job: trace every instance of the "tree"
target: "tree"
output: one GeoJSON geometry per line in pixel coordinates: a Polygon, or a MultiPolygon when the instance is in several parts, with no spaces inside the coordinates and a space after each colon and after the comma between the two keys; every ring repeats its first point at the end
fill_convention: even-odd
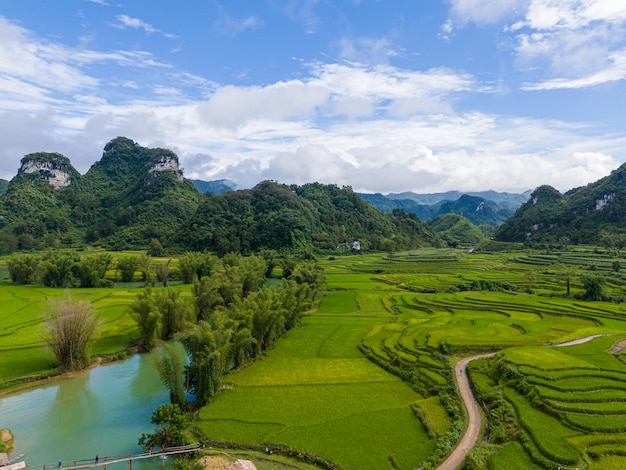
{"type": "Polygon", "coordinates": [[[21,254],[23,255],[12,256],[7,262],[7,266],[9,270],[10,277],[13,282],[20,284],[31,284],[35,282],[37,268],[39,261],[37,257],[21,254]]]}
{"type": "Polygon", "coordinates": [[[219,306],[224,305],[224,300],[220,293],[221,282],[225,277],[221,275],[205,276],[194,283],[193,293],[195,302],[196,314],[198,320],[208,321],[216,308],[219,306]]]}
{"type": "Polygon", "coordinates": [[[101,287],[104,283],[104,277],[112,262],[112,255],[109,253],[100,253],[93,255],[83,256],[77,264],[78,277],[80,282],[80,287],[89,287],[87,288],[101,287]]]}
{"type": "Polygon", "coordinates": [[[0,255],[3,255],[11,253],[17,250],[18,246],[18,241],[16,236],[8,231],[0,231],[0,255]]]}
{"type": "Polygon", "coordinates": [[[232,330],[225,323],[225,318],[213,316],[211,323],[202,321],[181,335],[180,339],[191,361],[187,367],[187,374],[189,385],[195,396],[197,407],[206,405],[215,395],[219,389],[226,368],[225,363],[230,356],[230,350],[232,330]]]}
{"type": "Polygon", "coordinates": [[[141,261],[139,257],[135,256],[122,256],[117,261],[117,268],[120,272],[120,277],[122,282],[132,282],[134,277],[135,272],[139,267],[141,261]]]}
{"type": "Polygon", "coordinates": [[[196,270],[197,264],[197,257],[195,253],[191,252],[185,252],[179,259],[179,270],[181,274],[181,279],[184,284],[192,284],[197,278],[196,270]]]}
{"type": "Polygon", "coordinates": [[[161,315],[155,304],[152,289],[148,286],[142,293],[137,296],[135,300],[131,305],[131,315],[137,324],[139,328],[140,335],[138,339],[138,344],[141,349],[145,351],[151,350],[155,345],[157,340],[160,336],[161,320],[161,315]]]}
{"type": "Polygon", "coordinates": [[[396,250],[396,244],[394,240],[390,239],[383,239],[382,242],[382,250],[387,253],[389,261],[393,261],[393,257],[396,250]]]}
{"type": "Polygon", "coordinates": [[[76,261],[75,257],[68,253],[63,253],[48,251],[39,265],[39,273],[40,281],[44,286],[53,287],[69,287],[72,283],[73,271],[76,265],[76,261]]]}
{"type": "Polygon", "coordinates": [[[163,287],[167,287],[169,276],[170,271],[169,267],[171,262],[171,260],[166,261],[168,262],[163,262],[158,264],[156,273],[157,275],[157,279],[161,282],[163,287]]]}
{"type": "Polygon", "coordinates": [[[156,431],[152,434],[144,434],[139,438],[138,443],[143,449],[148,450],[154,447],[159,447],[164,448],[183,445],[185,444],[184,430],[185,416],[179,405],[170,403],[166,403],[158,406],[156,411],[152,413],[151,422],[157,426],[156,431]]]}
{"type": "Polygon", "coordinates": [[[96,316],[89,302],[85,301],[74,302],[69,298],[52,300],[48,306],[48,311],[45,315],[45,323],[46,331],[45,340],[54,354],[59,365],[65,370],[72,371],[86,367],[90,361],[89,349],[95,338],[95,332],[98,324],[96,316]]]}
{"type": "Polygon", "coordinates": [[[583,286],[585,290],[583,297],[586,300],[591,300],[595,301],[602,300],[603,292],[603,285],[604,281],[600,277],[594,276],[586,276],[583,280],[583,286]]]}
{"type": "Polygon", "coordinates": [[[173,339],[175,334],[184,330],[187,325],[185,325],[193,319],[193,312],[190,307],[180,295],[180,292],[163,288],[153,291],[155,308],[159,311],[161,339],[168,340],[173,339]]]}
{"type": "Polygon", "coordinates": [[[158,257],[163,255],[164,251],[163,247],[159,240],[154,238],[150,241],[150,243],[147,250],[147,254],[150,256],[158,257]]]}
{"type": "Polygon", "coordinates": [[[153,359],[157,370],[163,383],[169,390],[171,403],[179,406],[184,410],[187,404],[184,383],[184,364],[181,349],[169,343],[166,343],[153,351],[153,359]]]}
{"type": "Polygon", "coordinates": [[[575,279],[577,274],[575,268],[565,268],[556,272],[556,277],[557,281],[561,281],[566,283],[566,287],[567,297],[570,293],[571,282],[575,279]]]}

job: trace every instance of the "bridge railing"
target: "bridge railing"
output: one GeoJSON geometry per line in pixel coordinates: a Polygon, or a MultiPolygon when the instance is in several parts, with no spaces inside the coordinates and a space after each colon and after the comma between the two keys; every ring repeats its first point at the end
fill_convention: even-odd
{"type": "Polygon", "coordinates": [[[89,459],[73,460],[65,462],[61,461],[39,465],[31,466],[29,464],[29,469],[34,470],[40,469],[43,470],[75,470],[95,468],[101,467],[106,469],[107,465],[125,462],[129,463],[129,469],[132,468],[132,461],[137,460],[159,457],[163,458],[169,455],[173,455],[194,452],[204,447],[202,444],[197,443],[188,445],[151,450],[145,453],[133,454],[123,454],[112,456],[103,456],[97,455],[93,458],[89,459]]]}

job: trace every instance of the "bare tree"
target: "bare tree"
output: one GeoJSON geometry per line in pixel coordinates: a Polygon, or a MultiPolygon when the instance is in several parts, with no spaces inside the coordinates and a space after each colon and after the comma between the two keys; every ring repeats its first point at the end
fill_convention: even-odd
{"type": "Polygon", "coordinates": [[[90,347],[95,338],[95,332],[98,325],[97,318],[93,309],[88,301],[82,301],[74,302],[70,297],[63,299],[54,299],[50,301],[45,316],[45,323],[46,331],[45,340],[54,353],[58,363],[63,369],[72,371],[87,367],[90,361],[90,347]]]}

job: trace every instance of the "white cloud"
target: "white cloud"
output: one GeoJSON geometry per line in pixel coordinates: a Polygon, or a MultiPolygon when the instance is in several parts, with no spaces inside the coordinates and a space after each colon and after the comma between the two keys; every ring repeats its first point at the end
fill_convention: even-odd
{"type": "Polygon", "coordinates": [[[610,63],[604,68],[584,76],[577,78],[557,78],[534,84],[527,84],[522,88],[528,90],[543,90],[566,89],[575,89],[586,88],[611,82],[623,80],[626,78],[626,49],[610,54],[609,59],[610,63]]]}
{"type": "Polygon", "coordinates": [[[398,55],[398,53],[394,48],[392,40],[388,38],[370,38],[363,37],[355,39],[343,38],[339,41],[339,58],[353,62],[371,65],[382,64],[387,64],[390,58],[398,55]]]}
{"type": "Polygon", "coordinates": [[[534,70],[540,77],[536,82],[524,85],[525,90],[568,88],[580,88],[596,86],[607,82],[626,79],[626,72],[621,63],[622,52],[626,46],[626,2],[613,0],[508,0],[496,2],[488,0],[451,0],[450,20],[462,26],[470,21],[479,24],[500,23],[504,33],[513,34],[518,67],[525,71],[534,70]]]}
{"type": "MultiPolygon", "coordinates": [[[[70,48],[35,38],[25,29],[1,18],[0,40],[0,129],[0,177],[11,178],[18,170],[20,157],[34,151],[57,151],[69,157],[77,169],[83,173],[100,158],[106,141],[122,134],[145,146],[173,148],[179,155],[187,176],[205,179],[229,178],[245,187],[267,178],[287,183],[324,182],[352,186],[356,190],[374,192],[469,190],[524,190],[548,183],[564,190],[596,180],[617,166],[626,145],[626,138],[602,134],[595,127],[553,121],[509,118],[485,113],[460,111],[455,105],[460,94],[482,92],[483,88],[471,74],[460,74],[445,67],[413,72],[386,64],[373,65],[318,63],[304,64],[300,78],[247,87],[223,86],[196,75],[181,72],[143,51],[100,51],[70,48]],[[126,77],[124,70],[150,67],[150,74],[126,77]],[[20,68],[12,63],[20,47],[20,68]],[[123,77],[115,81],[110,65],[123,77]]],[[[614,67],[623,62],[625,53],[615,52],[614,67]]]]}
{"type": "Polygon", "coordinates": [[[451,0],[451,18],[453,23],[463,25],[472,22],[479,24],[488,24],[502,21],[518,13],[526,7],[530,0],[500,0],[496,1],[490,0],[451,0]]]}
{"type": "Polygon", "coordinates": [[[232,35],[241,33],[247,30],[255,29],[260,27],[263,25],[263,21],[257,16],[250,16],[238,18],[233,17],[227,14],[224,14],[213,23],[213,28],[223,34],[228,35],[232,35]]]}

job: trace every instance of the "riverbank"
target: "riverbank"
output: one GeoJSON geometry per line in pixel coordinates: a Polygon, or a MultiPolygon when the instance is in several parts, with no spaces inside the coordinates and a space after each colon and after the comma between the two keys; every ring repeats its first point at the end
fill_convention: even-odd
{"type": "MultiPolygon", "coordinates": [[[[7,429],[0,429],[0,454],[5,454],[10,455],[13,450],[14,441],[14,437],[11,431],[7,429]]],[[[0,462],[0,465],[2,465],[2,462],[0,462]]]]}
{"type": "Polygon", "coordinates": [[[137,354],[142,354],[136,347],[129,350],[112,356],[99,356],[86,368],[74,371],[63,372],[59,369],[57,373],[52,369],[49,374],[42,374],[34,376],[23,377],[13,380],[14,385],[5,385],[11,382],[5,382],[0,389],[0,398],[16,393],[27,391],[35,388],[53,384],[59,381],[74,377],[79,374],[102,365],[108,365],[124,361],[137,354]]]}

